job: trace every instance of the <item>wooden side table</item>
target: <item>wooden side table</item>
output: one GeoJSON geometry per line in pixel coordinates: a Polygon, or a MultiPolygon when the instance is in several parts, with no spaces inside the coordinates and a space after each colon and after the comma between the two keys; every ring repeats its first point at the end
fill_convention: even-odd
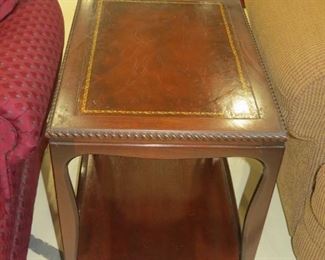
{"type": "MultiPolygon", "coordinates": [[[[79,155],[92,154],[153,159],[181,159],[239,157],[251,157],[263,162],[264,170],[247,212],[241,236],[241,259],[253,259],[256,251],[275,184],[283,153],[286,134],[279,117],[272,91],[268,83],[238,0],[208,1],[193,1],[87,0],[81,0],[78,5],[65,59],[48,124],[47,133],[49,139],[59,210],[59,215],[65,259],[76,259],[77,253],[79,222],[78,210],[68,174],[67,165],[70,160],[79,155]]],[[[200,255],[192,259],[203,259],[200,255]]]]}

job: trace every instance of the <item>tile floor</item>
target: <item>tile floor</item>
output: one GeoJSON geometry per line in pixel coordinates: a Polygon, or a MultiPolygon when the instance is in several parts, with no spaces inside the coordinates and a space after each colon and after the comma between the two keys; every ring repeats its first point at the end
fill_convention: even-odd
{"type": "MultiPolygon", "coordinates": [[[[292,252],[290,241],[277,189],[275,189],[261,240],[255,260],[294,260],[295,258],[292,252]]],[[[57,248],[57,244],[49,208],[42,177],[39,182],[37,197],[36,200],[30,245],[28,253],[27,260],[42,260],[47,259],[56,260],[60,260],[60,256],[57,248]]],[[[249,189],[244,191],[245,186],[251,167],[251,163],[247,160],[243,158],[233,158],[229,160],[237,202],[244,201],[246,197],[249,193],[249,189]]],[[[68,36],[77,0],[59,0],[64,14],[66,30],[66,40],[68,36]]],[[[77,168],[77,160],[71,168],[77,168]]]]}

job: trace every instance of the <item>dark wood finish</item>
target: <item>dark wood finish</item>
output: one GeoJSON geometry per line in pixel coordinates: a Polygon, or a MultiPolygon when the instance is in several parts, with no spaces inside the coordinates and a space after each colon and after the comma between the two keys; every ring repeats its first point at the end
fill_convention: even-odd
{"type": "Polygon", "coordinates": [[[90,164],[89,173],[82,175],[78,197],[80,213],[80,234],[78,259],[109,259],[113,260],[130,259],[134,260],[197,259],[239,259],[239,230],[237,213],[231,185],[228,181],[225,161],[208,159],[204,160],[151,160],[117,157],[95,156],[95,167],[90,164]]]}
{"type": "Polygon", "coordinates": [[[67,170],[67,163],[73,158],[81,154],[102,154],[118,156],[135,156],[145,158],[177,159],[190,158],[230,157],[234,156],[255,158],[264,164],[264,169],[263,174],[254,194],[247,212],[241,237],[241,259],[253,259],[258,245],[267,212],[274,188],[283,153],[283,147],[279,146],[259,147],[240,147],[236,146],[230,147],[190,145],[186,146],[169,146],[119,145],[103,145],[101,144],[93,145],[78,143],[74,145],[55,143],[51,143],[50,146],[52,155],[52,159],[59,209],[61,228],[61,232],[63,240],[65,259],[76,259],[79,233],[79,219],[77,206],[67,170]]]}
{"type": "Polygon", "coordinates": [[[209,116],[227,118],[239,117],[244,118],[258,118],[259,116],[253,94],[244,73],[229,19],[225,8],[221,3],[215,2],[201,4],[187,3],[174,3],[137,1],[131,2],[98,2],[96,15],[95,34],[91,48],[90,64],[87,68],[85,83],[81,90],[80,111],[84,114],[122,115],[127,114],[154,116],[168,115],[173,116],[209,116]],[[245,102],[245,108],[236,114],[232,108],[235,102],[245,102]]]}
{"type": "MultiPolygon", "coordinates": [[[[53,139],[67,140],[74,139],[92,141],[92,133],[119,143],[125,136],[125,129],[130,135],[139,134],[139,138],[129,138],[129,142],[150,141],[160,142],[160,138],[153,133],[176,134],[179,130],[201,132],[206,134],[223,133],[230,138],[243,139],[261,143],[275,136],[275,143],[284,134],[274,104],[273,99],[262,68],[259,64],[255,46],[245,23],[241,7],[238,0],[228,0],[217,2],[176,1],[168,2],[150,1],[80,1],[66,59],[56,103],[56,111],[52,110],[51,123],[47,133],[53,139]],[[165,20],[165,26],[158,26],[137,22],[143,16],[143,12],[147,12],[151,19],[165,20]],[[127,42],[130,38],[127,33],[136,34],[137,44],[132,41],[126,49],[127,42]],[[178,40],[171,40],[179,35],[189,42],[180,44],[178,40]],[[131,16],[134,6],[146,6],[131,16]],[[150,46],[147,53],[140,43],[150,46]],[[165,44],[159,47],[158,41],[162,39],[165,44]],[[135,91],[130,91],[130,86],[137,86],[135,91]],[[115,38],[120,40],[122,46],[117,45],[115,38]],[[139,70],[137,74],[132,73],[132,69],[139,70]],[[109,15],[116,11],[119,15],[109,15]],[[142,92],[151,88],[150,92],[142,92]],[[123,86],[123,71],[125,82],[123,86]],[[113,67],[114,74],[110,73],[113,67]],[[221,45],[223,50],[218,50],[221,45]]],[[[175,142],[182,143],[182,139],[175,142]]]]}
{"type": "Polygon", "coordinates": [[[254,259],[281,161],[286,137],[273,95],[248,28],[238,0],[209,1],[125,1],[81,0],[78,5],[58,88],[50,115],[47,134],[50,139],[50,146],[58,203],[65,259],[75,259],[77,255],[79,224],[78,209],[68,175],[66,165],[73,157],[84,154],[96,154],[154,159],[189,159],[239,156],[256,158],[264,164],[264,172],[255,192],[247,212],[241,236],[241,259],[254,259]]]}

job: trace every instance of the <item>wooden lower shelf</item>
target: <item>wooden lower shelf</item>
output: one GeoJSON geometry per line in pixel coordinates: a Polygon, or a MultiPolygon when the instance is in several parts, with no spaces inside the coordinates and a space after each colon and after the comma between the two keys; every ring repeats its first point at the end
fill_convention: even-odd
{"type": "Polygon", "coordinates": [[[78,259],[141,260],[194,260],[239,259],[240,245],[238,218],[228,168],[223,159],[192,160],[155,160],[101,156],[96,156],[89,160],[87,173],[81,175],[77,200],[80,211],[80,233],[78,259]]]}

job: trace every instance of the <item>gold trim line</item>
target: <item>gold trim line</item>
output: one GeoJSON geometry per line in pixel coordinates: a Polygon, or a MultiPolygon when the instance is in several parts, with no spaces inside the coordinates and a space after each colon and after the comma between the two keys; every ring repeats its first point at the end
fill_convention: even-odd
{"type": "MultiPolygon", "coordinates": [[[[96,9],[96,20],[93,37],[92,44],[86,76],[83,95],[82,95],[80,111],[81,113],[88,114],[92,113],[97,114],[102,114],[107,113],[112,114],[135,115],[182,115],[205,116],[222,116],[225,114],[221,112],[198,112],[176,111],[144,111],[120,110],[98,109],[86,109],[89,93],[91,77],[93,66],[95,53],[99,31],[100,22],[103,8],[103,4],[104,0],[99,0],[96,9]]],[[[134,0],[106,0],[106,2],[121,2],[142,3],[165,4],[203,4],[218,5],[221,13],[229,43],[231,49],[234,57],[237,69],[238,76],[243,88],[247,89],[248,87],[246,83],[241,65],[239,56],[233,40],[232,33],[226,16],[225,11],[224,5],[218,2],[213,2],[199,1],[195,2],[185,1],[166,1],[134,0]]]]}

